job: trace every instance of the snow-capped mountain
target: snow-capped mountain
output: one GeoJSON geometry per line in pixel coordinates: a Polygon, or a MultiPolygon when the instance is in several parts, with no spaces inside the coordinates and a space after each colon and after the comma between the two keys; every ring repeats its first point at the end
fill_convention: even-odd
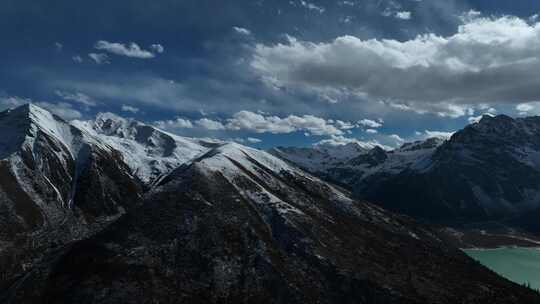
{"type": "Polygon", "coordinates": [[[20,278],[0,296],[7,303],[32,303],[38,301],[57,303],[84,302],[93,303],[420,303],[533,303],[538,299],[537,294],[501,278],[467,257],[460,250],[444,245],[432,231],[404,217],[393,215],[371,204],[354,200],[348,192],[327,183],[265,152],[234,144],[225,144],[210,150],[156,181],[141,206],[133,209],[99,234],[78,242],[44,260],[25,276],[20,278]]]}
{"type": "Polygon", "coordinates": [[[412,168],[390,176],[374,175],[355,186],[362,196],[382,203],[388,208],[439,221],[467,221],[502,220],[528,213],[540,207],[540,165],[538,156],[540,151],[540,117],[514,118],[502,115],[496,117],[484,116],[480,122],[470,125],[458,132],[449,140],[434,151],[427,166],[420,166],[419,170],[412,168]],[[401,202],[399,207],[393,202],[398,196],[401,202]],[[390,193],[384,189],[393,189],[390,193]]]}
{"type": "Polygon", "coordinates": [[[272,148],[269,152],[274,155],[287,160],[299,166],[312,172],[321,172],[328,169],[343,165],[359,155],[366,154],[374,147],[370,145],[363,146],[358,143],[349,143],[347,144],[338,146],[329,144],[323,144],[317,145],[311,148],[287,147],[282,147],[272,148]]]}
{"type": "MultiPolygon", "coordinates": [[[[540,209],[540,117],[514,118],[503,115],[494,117],[485,116],[477,123],[472,124],[455,134],[447,141],[435,139],[405,144],[400,148],[393,151],[373,150],[345,163],[331,167],[303,166],[303,163],[288,155],[276,154],[313,172],[353,189],[357,197],[373,201],[389,209],[439,223],[453,223],[511,219],[534,211],[540,209]],[[312,168],[325,168],[319,171],[312,168]]],[[[512,223],[539,231],[540,225],[532,225],[531,221],[517,221],[513,219],[512,223]]]]}
{"type": "Polygon", "coordinates": [[[91,234],[114,220],[141,200],[142,191],[118,152],[91,134],[77,128],[62,119],[39,107],[30,104],[0,113],[0,257],[1,262],[11,261],[1,267],[4,278],[23,269],[42,253],[56,246],[91,234]],[[16,257],[21,260],[16,264],[7,257],[16,257]]]}
{"type": "Polygon", "coordinates": [[[111,113],[100,113],[94,121],[75,121],[74,124],[80,128],[86,130],[108,144],[121,153],[125,161],[130,167],[136,176],[142,180],[144,184],[149,184],[155,180],[158,176],[168,173],[185,162],[206,151],[219,143],[206,140],[196,139],[177,136],[140,122],[130,119],[126,119],[111,113]]]}
{"type": "Polygon", "coordinates": [[[290,162],[308,171],[325,178],[341,184],[347,185],[361,181],[372,175],[379,174],[395,174],[403,171],[409,168],[420,170],[430,165],[430,158],[436,148],[442,144],[445,140],[438,138],[431,138],[424,141],[419,141],[411,143],[407,143],[398,149],[388,151],[378,146],[368,147],[360,147],[355,144],[339,145],[328,148],[322,152],[319,146],[308,148],[276,148],[269,150],[271,154],[290,162]],[[350,145],[356,145],[357,149],[351,149],[350,145]]]}

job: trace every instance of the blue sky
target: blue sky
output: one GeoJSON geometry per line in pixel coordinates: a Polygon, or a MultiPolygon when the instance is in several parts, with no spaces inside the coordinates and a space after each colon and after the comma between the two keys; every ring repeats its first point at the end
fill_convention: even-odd
{"type": "Polygon", "coordinates": [[[322,141],[339,144],[357,140],[391,146],[430,136],[443,136],[460,128],[484,114],[535,115],[540,112],[540,92],[536,92],[540,79],[540,26],[536,15],[540,10],[539,1],[381,0],[318,1],[314,0],[260,1],[172,1],[52,1],[6,0],[0,3],[0,32],[3,42],[0,51],[0,107],[5,108],[28,102],[35,102],[69,119],[89,119],[99,112],[108,111],[148,122],[182,135],[236,140],[261,148],[283,145],[310,145],[322,141]]]}

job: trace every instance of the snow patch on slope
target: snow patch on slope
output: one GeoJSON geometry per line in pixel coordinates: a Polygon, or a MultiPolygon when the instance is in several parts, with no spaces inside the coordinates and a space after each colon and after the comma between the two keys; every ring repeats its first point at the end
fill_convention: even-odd
{"type": "Polygon", "coordinates": [[[139,179],[145,183],[149,184],[159,176],[170,172],[177,167],[199,155],[208,151],[215,143],[207,141],[177,136],[158,129],[154,127],[134,120],[122,118],[111,113],[102,113],[97,116],[96,121],[74,121],[73,123],[78,127],[92,133],[121,153],[125,161],[139,179]]]}

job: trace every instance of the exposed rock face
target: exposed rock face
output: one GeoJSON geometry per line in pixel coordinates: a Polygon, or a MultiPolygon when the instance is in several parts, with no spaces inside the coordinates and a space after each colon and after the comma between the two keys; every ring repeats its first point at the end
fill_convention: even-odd
{"type": "Polygon", "coordinates": [[[14,276],[21,273],[35,263],[46,251],[76,239],[80,239],[100,230],[139,202],[142,194],[141,188],[117,152],[97,139],[44,110],[31,104],[22,107],[0,113],[0,127],[2,134],[0,141],[0,287],[4,287],[12,281],[14,276]]]}
{"type": "Polygon", "coordinates": [[[130,211],[116,222],[97,235],[59,251],[18,281],[3,296],[6,303],[269,303],[534,303],[539,300],[537,294],[500,278],[467,257],[460,251],[444,244],[429,230],[403,217],[396,216],[370,204],[353,200],[347,192],[330,185],[266,153],[234,144],[229,144],[212,150],[161,179],[147,196],[143,205],[130,211]]]}

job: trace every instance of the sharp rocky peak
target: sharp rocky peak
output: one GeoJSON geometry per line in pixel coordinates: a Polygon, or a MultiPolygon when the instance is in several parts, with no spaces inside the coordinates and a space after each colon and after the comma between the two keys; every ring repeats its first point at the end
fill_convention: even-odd
{"type": "Polygon", "coordinates": [[[93,123],[93,127],[98,133],[110,136],[117,136],[117,137],[134,139],[136,137],[138,129],[142,128],[153,129],[153,128],[135,120],[131,119],[124,118],[109,112],[105,113],[99,113],[93,123]]]}

